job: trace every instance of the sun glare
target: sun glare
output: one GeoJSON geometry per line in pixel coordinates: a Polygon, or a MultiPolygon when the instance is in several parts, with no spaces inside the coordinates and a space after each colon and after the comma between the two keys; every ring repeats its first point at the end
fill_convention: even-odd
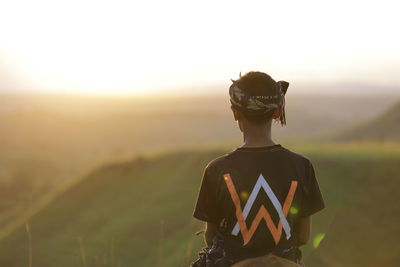
{"type": "Polygon", "coordinates": [[[194,84],[215,82],[220,83],[236,76],[238,72],[259,69],[267,71],[271,70],[280,77],[292,80],[317,79],[321,81],[364,79],[374,82],[368,73],[374,72],[381,82],[398,83],[399,75],[393,75],[399,67],[400,57],[398,50],[400,44],[399,35],[391,34],[398,23],[393,3],[357,1],[332,1],[328,3],[319,1],[286,2],[252,1],[247,2],[223,1],[151,1],[147,2],[125,1],[46,1],[11,1],[1,4],[0,18],[1,30],[0,58],[13,66],[13,74],[19,82],[19,86],[41,90],[93,93],[146,93],[194,84]]]}

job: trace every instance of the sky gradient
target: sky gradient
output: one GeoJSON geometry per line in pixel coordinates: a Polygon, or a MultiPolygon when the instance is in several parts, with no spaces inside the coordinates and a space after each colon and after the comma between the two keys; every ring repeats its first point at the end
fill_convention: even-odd
{"type": "Polygon", "coordinates": [[[0,6],[0,90],[24,90],[60,92],[107,93],[153,93],[191,86],[197,87],[225,84],[231,78],[237,78],[239,73],[254,70],[265,71],[277,80],[287,80],[293,83],[357,83],[393,87],[400,86],[400,36],[397,32],[400,21],[397,12],[399,5],[394,1],[164,1],[17,1],[4,1],[0,6]]]}

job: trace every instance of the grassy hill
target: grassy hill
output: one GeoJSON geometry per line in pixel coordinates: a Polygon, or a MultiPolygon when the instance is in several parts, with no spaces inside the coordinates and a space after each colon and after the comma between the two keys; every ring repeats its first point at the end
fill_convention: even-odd
{"type": "MultiPolygon", "coordinates": [[[[215,88],[215,94],[206,95],[134,96],[93,96],[34,94],[0,94],[0,229],[26,211],[31,202],[36,203],[44,196],[56,190],[71,178],[79,175],[89,168],[111,160],[124,158],[136,153],[182,148],[194,144],[200,145],[219,144],[223,142],[234,142],[241,139],[241,134],[231,114],[226,88],[215,88]]],[[[297,94],[299,88],[295,85],[293,92],[287,96],[287,126],[281,128],[278,122],[273,124],[273,133],[285,141],[315,140],[353,124],[355,118],[359,121],[365,121],[394,103],[398,95],[350,95],[336,94],[330,95],[313,93],[297,94]]]]}
{"type": "MultiPolygon", "coordinates": [[[[14,267],[29,266],[30,258],[33,266],[47,267],[98,266],[118,267],[127,266],[186,266],[196,258],[196,253],[202,245],[202,238],[193,234],[203,226],[191,217],[203,168],[208,161],[232,149],[230,148],[184,150],[149,156],[139,156],[130,160],[105,165],[67,189],[46,206],[31,217],[26,225],[20,225],[0,241],[0,266],[14,267]]],[[[400,262],[400,247],[397,240],[400,235],[398,224],[400,209],[398,203],[400,145],[347,145],[343,144],[339,146],[321,145],[287,147],[311,157],[328,208],[313,218],[313,232],[311,242],[303,249],[306,266],[397,266],[400,262]]]]}
{"type": "Polygon", "coordinates": [[[387,110],[377,117],[367,122],[348,129],[339,134],[335,139],[348,141],[352,140],[367,141],[400,141],[400,101],[399,101],[387,110]]]}

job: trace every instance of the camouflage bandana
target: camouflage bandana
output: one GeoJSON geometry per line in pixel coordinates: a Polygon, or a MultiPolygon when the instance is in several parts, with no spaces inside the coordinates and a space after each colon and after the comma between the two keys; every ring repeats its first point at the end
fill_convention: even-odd
{"type": "Polygon", "coordinates": [[[229,88],[230,101],[233,106],[245,113],[249,115],[261,115],[269,112],[272,110],[282,106],[282,113],[280,117],[281,126],[286,125],[285,106],[285,95],[288,89],[289,83],[285,81],[278,81],[276,84],[276,94],[272,95],[268,95],[252,96],[247,94],[241,89],[236,85],[236,81],[232,80],[233,84],[229,88]]]}

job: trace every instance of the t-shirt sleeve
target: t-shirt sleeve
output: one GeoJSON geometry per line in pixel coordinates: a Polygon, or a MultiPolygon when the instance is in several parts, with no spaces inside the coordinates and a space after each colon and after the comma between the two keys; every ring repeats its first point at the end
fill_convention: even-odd
{"type": "Polygon", "coordinates": [[[203,174],[197,200],[193,214],[193,217],[206,222],[218,223],[218,217],[216,195],[216,189],[212,182],[214,179],[213,174],[209,167],[207,166],[204,171],[203,174]]]}
{"type": "Polygon", "coordinates": [[[314,168],[311,162],[309,160],[306,169],[306,175],[304,183],[304,193],[303,198],[301,203],[302,203],[300,211],[300,217],[304,217],[309,216],[323,209],[325,206],[324,200],[320,190],[318,182],[316,178],[314,168]]]}

